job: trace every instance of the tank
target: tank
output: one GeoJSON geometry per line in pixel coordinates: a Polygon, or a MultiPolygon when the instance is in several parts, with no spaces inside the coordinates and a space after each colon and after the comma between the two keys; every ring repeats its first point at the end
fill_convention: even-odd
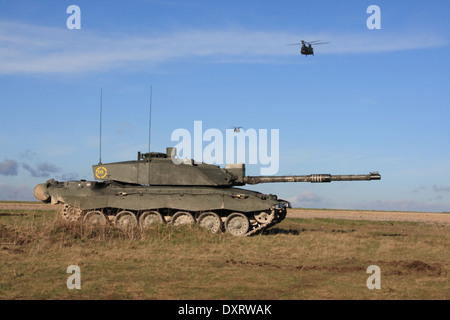
{"type": "Polygon", "coordinates": [[[94,181],[83,180],[59,182],[53,179],[35,187],[34,194],[37,199],[47,203],[64,205],[61,213],[63,218],[70,221],[82,221],[93,224],[104,225],[110,223],[120,228],[140,227],[144,229],[160,224],[180,225],[197,223],[214,233],[227,232],[236,236],[249,236],[262,231],[282,221],[291,205],[288,201],[279,199],[276,195],[247,190],[239,187],[249,184],[291,182],[327,183],[333,181],[357,181],[381,179],[380,173],[374,172],[363,175],[340,175],[318,174],[291,176],[245,176],[245,164],[228,164],[224,167],[175,158],[175,148],[167,148],[166,153],[138,153],[137,160],[92,165],[94,181]]]}

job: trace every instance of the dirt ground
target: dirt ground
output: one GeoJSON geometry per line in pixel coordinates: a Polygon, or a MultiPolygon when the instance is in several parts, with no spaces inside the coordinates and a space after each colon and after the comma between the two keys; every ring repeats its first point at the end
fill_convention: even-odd
{"type": "Polygon", "coordinates": [[[54,205],[41,203],[37,203],[23,202],[24,203],[17,202],[13,202],[9,203],[5,202],[4,203],[0,203],[0,210],[58,210],[62,208],[62,205],[54,205]]]}
{"type": "MultiPolygon", "coordinates": [[[[391,221],[407,221],[412,222],[435,223],[450,225],[450,213],[437,213],[427,212],[379,211],[351,210],[314,209],[288,209],[287,218],[325,218],[351,220],[391,221]]],[[[59,210],[63,207],[60,205],[54,206],[54,205],[39,203],[25,203],[0,203],[0,209],[7,210],[59,210]]]]}
{"type": "Polygon", "coordinates": [[[320,209],[288,209],[287,217],[294,218],[331,218],[349,220],[360,220],[383,221],[406,221],[413,222],[434,223],[450,225],[450,213],[413,212],[393,211],[374,211],[352,210],[334,210],[328,209],[324,210],[320,209]]]}

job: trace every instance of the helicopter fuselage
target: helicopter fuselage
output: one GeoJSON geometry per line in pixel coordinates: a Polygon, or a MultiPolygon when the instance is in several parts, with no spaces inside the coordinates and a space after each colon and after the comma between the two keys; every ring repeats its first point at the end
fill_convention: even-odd
{"type": "Polygon", "coordinates": [[[301,49],[301,54],[306,56],[309,55],[314,55],[314,51],[312,47],[310,45],[309,47],[305,45],[303,45],[301,49]]]}

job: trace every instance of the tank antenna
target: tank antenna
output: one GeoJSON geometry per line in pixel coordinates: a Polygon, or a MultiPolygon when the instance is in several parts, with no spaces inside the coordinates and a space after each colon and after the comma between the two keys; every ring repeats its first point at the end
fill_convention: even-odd
{"type": "Polygon", "coordinates": [[[148,151],[150,154],[150,147],[151,131],[151,117],[152,101],[152,86],[150,86],[150,97],[149,114],[149,132],[148,151]]]}
{"type": "Polygon", "coordinates": [[[102,152],[102,89],[101,87],[100,102],[100,117],[99,121],[100,121],[99,143],[99,164],[102,164],[101,156],[102,152]]]}

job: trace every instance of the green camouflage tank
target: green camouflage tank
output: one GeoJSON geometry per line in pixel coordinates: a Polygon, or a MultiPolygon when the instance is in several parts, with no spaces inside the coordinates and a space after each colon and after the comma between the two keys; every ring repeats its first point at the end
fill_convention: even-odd
{"type": "Polygon", "coordinates": [[[237,236],[252,235],[282,221],[286,215],[286,209],[290,207],[290,203],[273,195],[237,188],[249,184],[284,182],[300,182],[323,183],[334,181],[349,181],[378,180],[382,178],[377,172],[364,175],[341,175],[317,174],[294,176],[245,176],[245,164],[227,164],[224,169],[214,165],[185,160],[178,164],[173,161],[174,148],[167,148],[166,153],[138,153],[138,160],[93,165],[94,181],[73,181],[59,182],[52,179],[35,187],[34,192],[36,198],[46,203],[63,204],[62,215],[64,219],[72,221],[83,221],[94,224],[103,224],[111,223],[121,228],[134,227],[148,228],[157,224],[169,223],[173,225],[191,224],[196,223],[214,233],[225,231],[237,236]]]}

